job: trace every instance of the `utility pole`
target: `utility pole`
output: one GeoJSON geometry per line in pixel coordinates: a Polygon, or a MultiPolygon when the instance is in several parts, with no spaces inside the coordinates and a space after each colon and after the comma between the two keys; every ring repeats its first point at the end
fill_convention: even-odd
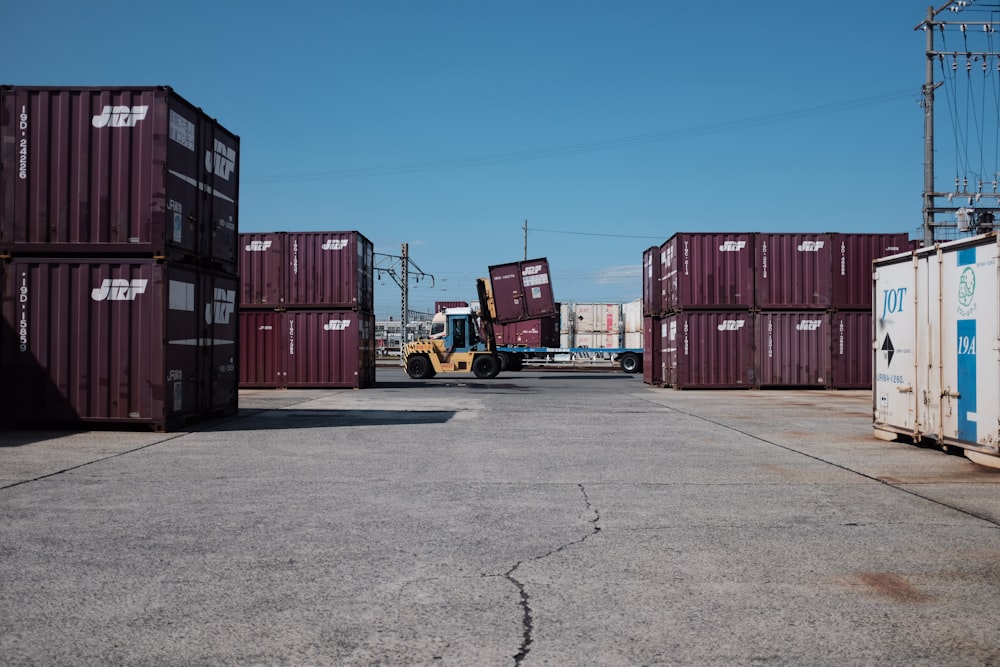
{"type": "Polygon", "coordinates": [[[400,280],[401,288],[401,338],[400,359],[402,365],[404,356],[402,352],[408,341],[408,321],[409,307],[408,303],[409,269],[408,243],[403,242],[401,246],[401,276],[400,280]]]}
{"type": "Polygon", "coordinates": [[[923,238],[925,247],[935,242],[935,228],[959,225],[955,222],[937,221],[937,214],[949,214],[957,220],[961,217],[971,221],[971,226],[966,228],[959,227],[960,231],[993,229],[993,219],[1000,218],[1000,194],[997,190],[997,174],[992,174],[992,192],[983,192],[984,180],[982,173],[973,181],[971,192],[967,178],[956,179],[954,191],[938,193],[935,188],[935,145],[934,112],[935,91],[945,83],[934,81],[934,65],[950,62],[952,71],[958,70],[958,60],[963,59],[966,72],[971,72],[973,62],[981,62],[984,75],[988,73],[987,60],[992,57],[1000,57],[1000,51],[957,51],[940,51],[935,48],[934,33],[938,30],[944,36],[945,30],[949,28],[962,32],[963,41],[968,33],[979,32],[989,35],[1000,31],[1000,21],[988,20],[964,20],[963,12],[978,9],[973,6],[975,0],[950,0],[938,8],[929,5],[926,19],[914,28],[926,32],[926,79],[921,90],[921,104],[924,111],[924,181],[922,197],[923,238]],[[938,21],[937,16],[946,10],[961,15],[957,21],[938,21]],[[993,206],[982,206],[988,198],[994,200],[993,206]]]}
{"type": "Polygon", "coordinates": [[[525,219],[523,228],[524,232],[524,256],[523,258],[526,262],[528,258],[527,255],[528,229],[528,223],[527,219],[525,219]]]}

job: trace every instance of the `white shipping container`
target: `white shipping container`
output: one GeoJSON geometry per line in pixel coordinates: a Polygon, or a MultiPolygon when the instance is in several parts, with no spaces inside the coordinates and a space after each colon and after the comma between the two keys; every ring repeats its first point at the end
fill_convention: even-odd
{"type": "Polygon", "coordinates": [[[573,330],[573,311],[570,304],[560,304],[560,332],[561,336],[565,335],[572,334],[573,330]]]}
{"type": "Polygon", "coordinates": [[[1000,467],[1000,356],[1000,319],[997,314],[1000,295],[1000,248],[997,233],[947,243],[875,262],[873,305],[875,332],[874,430],[879,438],[903,434],[961,447],[972,460],[1000,467]]]}
{"type": "Polygon", "coordinates": [[[575,332],[610,334],[617,335],[621,333],[622,323],[622,305],[618,303],[578,303],[573,305],[573,314],[574,328],[575,332]]]}
{"type": "Polygon", "coordinates": [[[624,332],[626,335],[636,333],[642,334],[643,328],[643,302],[641,298],[636,300],[622,304],[621,308],[624,332]]]}
{"type": "Polygon", "coordinates": [[[574,335],[574,343],[573,347],[580,348],[603,349],[617,348],[621,347],[621,335],[617,333],[581,333],[579,332],[574,335]]]}
{"type": "Polygon", "coordinates": [[[626,332],[623,337],[624,339],[624,343],[623,347],[633,349],[643,349],[643,331],[637,332],[626,332]]]}

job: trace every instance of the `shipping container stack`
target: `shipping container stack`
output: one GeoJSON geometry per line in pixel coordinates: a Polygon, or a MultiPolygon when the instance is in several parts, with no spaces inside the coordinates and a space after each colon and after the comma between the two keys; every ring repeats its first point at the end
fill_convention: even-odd
{"type": "Polygon", "coordinates": [[[647,373],[647,383],[678,388],[866,388],[871,386],[871,267],[874,259],[906,250],[913,246],[907,234],[677,233],[657,249],[651,248],[644,253],[644,300],[648,332],[658,320],[660,330],[647,339],[654,366],[659,345],[660,370],[647,373]],[[658,269],[659,289],[653,276],[658,269]],[[659,266],[653,269],[658,250],[659,266]]]}
{"type": "Polygon", "coordinates": [[[235,413],[238,407],[237,338],[237,255],[240,139],[168,87],[81,88],[6,86],[0,88],[0,262],[2,289],[2,328],[0,332],[0,420],[7,424],[137,424],[163,431],[196,418],[235,413]]]}
{"type": "Polygon", "coordinates": [[[374,253],[372,242],[358,231],[308,232],[280,232],[240,234],[240,388],[369,388],[375,385],[374,253]]]}

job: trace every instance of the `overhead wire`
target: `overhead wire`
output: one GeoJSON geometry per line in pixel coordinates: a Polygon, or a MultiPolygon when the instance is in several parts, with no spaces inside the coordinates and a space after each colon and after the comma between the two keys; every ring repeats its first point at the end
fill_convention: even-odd
{"type": "Polygon", "coordinates": [[[908,88],[876,95],[798,109],[698,126],[579,143],[537,148],[510,152],[448,159],[409,162],[376,166],[269,175],[243,179],[248,184],[283,183],[384,176],[442,170],[466,168],[566,156],[661,143],[753,128],[856,109],[916,96],[913,89],[908,88]]]}

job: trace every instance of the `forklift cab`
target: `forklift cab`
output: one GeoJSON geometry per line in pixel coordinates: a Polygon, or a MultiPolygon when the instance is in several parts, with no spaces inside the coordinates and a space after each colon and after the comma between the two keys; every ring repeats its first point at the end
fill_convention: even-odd
{"type": "Polygon", "coordinates": [[[470,313],[448,313],[444,339],[446,349],[449,353],[456,352],[467,352],[479,349],[479,340],[473,318],[470,313]]]}

